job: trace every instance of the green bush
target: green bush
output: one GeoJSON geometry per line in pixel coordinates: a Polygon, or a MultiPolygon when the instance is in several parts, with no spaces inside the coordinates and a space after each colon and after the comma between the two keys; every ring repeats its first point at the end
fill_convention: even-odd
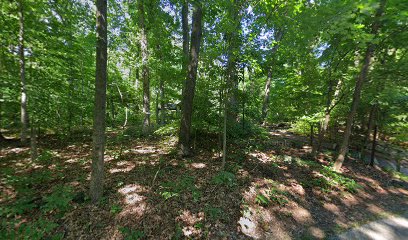
{"type": "Polygon", "coordinates": [[[125,240],[135,240],[142,239],[145,235],[143,231],[139,230],[134,230],[127,227],[122,227],[118,230],[122,233],[125,240]]]}
{"type": "Polygon", "coordinates": [[[67,211],[70,207],[70,203],[72,200],[74,196],[72,188],[69,186],[58,186],[54,187],[53,192],[49,195],[44,197],[43,199],[45,203],[41,208],[43,212],[57,211],[61,213],[63,213],[67,211]]]}
{"type": "Polygon", "coordinates": [[[3,222],[0,231],[0,239],[19,239],[29,240],[52,239],[62,239],[62,234],[53,234],[55,230],[58,226],[58,224],[48,220],[41,218],[38,220],[21,224],[17,230],[14,230],[14,226],[9,223],[3,222]]]}
{"type": "Polygon", "coordinates": [[[160,189],[161,189],[159,193],[165,200],[169,199],[173,197],[178,197],[182,193],[190,192],[195,202],[199,201],[200,197],[201,197],[201,193],[195,184],[195,178],[191,176],[185,175],[187,176],[183,176],[175,181],[171,181],[165,182],[161,184],[160,189]]]}
{"type": "Polygon", "coordinates": [[[167,124],[158,128],[154,133],[155,134],[161,136],[173,136],[177,134],[178,132],[179,127],[179,123],[177,122],[174,122],[167,124]]]}
{"type": "Polygon", "coordinates": [[[345,188],[348,192],[354,193],[358,191],[358,190],[361,186],[352,179],[348,178],[341,174],[332,170],[331,168],[327,166],[323,166],[323,167],[320,171],[320,173],[328,179],[328,184],[332,186],[341,186],[345,188]]]}
{"type": "Polygon", "coordinates": [[[225,171],[222,171],[220,172],[212,178],[212,183],[216,184],[217,185],[224,185],[230,187],[237,185],[237,183],[235,175],[233,173],[225,171]]]}
{"type": "Polygon", "coordinates": [[[51,163],[53,158],[54,158],[54,155],[52,151],[48,150],[44,150],[38,157],[37,160],[38,162],[46,164],[50,164],[51,163]]]}

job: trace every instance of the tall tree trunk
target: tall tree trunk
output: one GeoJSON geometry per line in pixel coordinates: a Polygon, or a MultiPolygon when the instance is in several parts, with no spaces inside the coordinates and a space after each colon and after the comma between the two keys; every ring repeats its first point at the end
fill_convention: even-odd
{"type": "Polygon", "coordinates": [[[25,67],[24,44],[25,38],[24,33],[25,35],[24,24],[24,5],[23,0],[19,0],[19,56],[20,73],[21,95],[21,143],[26,145],[27,141],[28,123],[27,101],[28,101],[27,97],[26,88],[25,67]]]}
{"type": "Polygon", "coordinates": [[[360,154],[360,159],[363,160],[364,160],[366,147],[369,141],[371,132],[373,127],[376,116],[376,112],[377,104],[373,105],[372,105],[369,116],[367,130],[364,140],[361,147],[360,154]]]}
{"type": "Polygon", "coordinates": [[[200,45],[202,34],[202,10],[201,6],[199,2],[195,2],[194,7],[192,28],[191,39],[191,44],[189,61],[187,77],[184,86],[182,100],[182,112],[180,129],[179,138],[179,142],[182,155],[186,156],[191,155],[191,147],[190,138],[191,124],[193,105],[193,100],[195,91],[195,87],[197,75],[198,62],[200,45]]]}
{"type": "Polygon", "coordinates": [[[224,95],[224,112],[223,131],[223,146],[222,161],[222,165],[221,167],[223,171],[225,169],[227,150],[227,123],[228,115],[227,117],[228,111],[228,89],[227,87],[225,90],[226,91],[224,95]]]}
{"type": "Polygon", "coordinates": [[[264,94],[265,94],[264,97],[262,108],[261,118],[262,124],[265,124],[265,120],[267,115],[267,110],[269,106],[270,93],[270,89],[272,76],[272,72],[271,68],[268,69],[267,80],[265,85],[264,94]]]}
{"type": "MultiPolygon", "coordinates": [[[[4,141],[5,141],[5,137],[3,135],[1,131],[3,125],[2,122],[3,118],[2,117],[2,101],[0,100],[0,143],[4,141]]],[[[2,99],[3,97],[2,93],[0,93],[0,99],[2,99]]],[[[1,62],[0,64],[1,66],[1,62]]]]}
{"type": "Polygon", "coordinates": [[[370,166],[374,166],[375,156],[375,152],[377,141],[377,134],[378,130],[378,126],[377,123],[374,127],[373,139],[372,144],[371,155],[370,166]]]}
{"type": "Polygon", "coordinates": [[[143,92],[143,112],[144,116],[143,125],[143,132],[146,133],[149,131],[150,127],[150,86],[149,71],[148,64],[149,56],[148,49],[147,32],[145,24],[144,0],[138,0],[139,19],[140,37],[140,42],[142,61],[142,70],[143,92]]]}
{"type": "Polygon", "coordinates": [[[90,195],[92,202],[97,203],[103,195],[104,167],[105,132],[106,102],[107,74],[107,0],[96,0],[96,30],[97,34],[96,57],[95,95],[94,106],[93,133],[93,149],[92,168],[90,186],[90,195]]]}
{"type": "Polygon", "coordinates": [[[245,67],[243,67],[242,70],[242,89],[243,93],[242,104],[242,129],[245,130],[245,112],[246,96],[245,79],[245,67]]]}
{"type": "Polygon", "coordinates": [[[164,93],[164,79],[162,78],[161,77],[159,89],[160,93],[160,110],[161,108],[160,115],[160,123],[163,124],[165,123],[165,111],[164,93]]]}
{"type": "Polygon", "coordinates": [[[34,161],[36,160],[38,156],[37,143],[37,131],[36,124],[31,124],[31,129],[30,144],[31,160],[34,161]]]}
{"type": "MultiPolygon", "coordinates": [[[[346,154],[348,150],[349,141],[351,133],[352,125],[356,111],[360,101],[361,90],[366,79],[369,71],[369,67],[374,53],[375,46],[373,43],[369,43],[365,55],[364,60],[360,74],[356,81],[351,108],[347,118],[346,127],[344,134],[343,139],[337,158],[333,167],[334,171],[339,171],[344,161],[346,154]]],[[[385,6],[386,0],[381,0],[379,7],[375,15],[372,27],[371,33],[375,36],[377,36],[380,25],[380,18],[383,14],[385,6]]]]}
{"type": "Polygon", "coordinates": [[[187,74],[188,65],[189,57],[189,32],[188,13],[188,0],[183,0],[182,9],[182,23],[183,43],[183,63],[182,68],[183,76],[186,76],[183,74],[187,74]]]}
{"type": "MultiPolygon", "coordinates": [[[[269,107],[270,93],[270,89],[272,78],[272,66],[270,66],[267,71],[267,80],[265,84],[264,95],[261,117],[261,123],[265,125],[265,120],[267,116],[267,112],[269,107]]],[[[279,43],[282,39],[284,34],[283,30],[277,30],[274,37],[275,39],[275,44],[272,48],[270,54],[273,58],[279,47],[279,43]]]]}
{"type": "Polygon", "coordinates": [[[237,122],[238,114],[239,110],[238,105],[238,70],[237,66],[239,61],[240,39],[239,33],[241,28],[240,10],[238,6],[240,5],[239,0],[233,0],[233,3],[228,7],[227,13],[231,19],[233,26],[227,30],[226,35],[226,41],[228,45],[227,56],[228,54],[227,71],[227,87],[229,87],[228,94],[229,97],[227,107],[228,122],[233,123],[237,122]]]}
{"type": "Polygon", "coordinates": [[[342,86],[342,80],[338,80],[335,92],[334,93],[332,98],[330,95],[331,89],[332,87],[329,88],[327,101],[326,105],[325,116],[320,128],[320,130],[318,138],[317,148],[315,152],[320,152],[324,137],[327,131],[330,120],[331,112],[335,106],[340,100],[338,99],[342,86]]]}

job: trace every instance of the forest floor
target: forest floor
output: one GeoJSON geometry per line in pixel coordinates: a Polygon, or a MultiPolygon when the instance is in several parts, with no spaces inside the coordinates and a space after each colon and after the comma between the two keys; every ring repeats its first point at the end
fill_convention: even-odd
{"type": "Polygon", "coordinates": [[[0,238],[55,239],[169,239],[197,238],[202,239],[318,239],[328,238],[353,227],[390,215],[403,213],[408,210],[408,183],[376,167],[369,167],[352,157],[345,161],[342,174],[332,172],[329,168],[332,152],[326,150],[315,159],[310,158],[310,149],[307,138],[284,131],[273,131],[266,135],[231,141],[229,145],[226,169],[222,172],[217,136],[197,136],[195,157],[189,158],[180,158],[175,150],[176,138],[168,136],[144,139],[125,138],[116,132],[109,132],[105,163],[106,168],[104,197],[99,206],[91,204],[86,194],[89,186],[91,153],[90,139],[84,140],[61,141],[51,136],[40,140],[39,147],[41,155],[35,162],[30,160],[29,148],[15,145],[3,146],[0,151],[0,238]]]}

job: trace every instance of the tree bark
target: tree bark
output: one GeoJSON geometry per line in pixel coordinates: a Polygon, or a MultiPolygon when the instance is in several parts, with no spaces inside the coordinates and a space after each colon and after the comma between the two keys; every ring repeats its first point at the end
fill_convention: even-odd
{"type": "Polygon", "coordinates": [[[150,127],[150,86],[149,71],[148,64],[149,56],[148,49],[147,32],[145,24],[144,0],[138,0],[139,19],[140,37],[140,42],[142,61],[142,70],[143,92],[143,112],[144,116],[143,125],[143,133],[147,133],[149,131],[150,127]]]}
{"type": "Polygon", "coordinates": [[[25,38],[24,33],[25,35],[24,22],[24,5],[23,0],[19,0],[18,4],[19,8],[19,54],[20,76],[21,98],[21,144],[27,144],[28,120],[27,103],[28,99],[26,89],[25,65],[24,44],[25,38]]]}
{"type": "MultiPolygon", "coordinates": [[[[261,117],[261,123],[265,125],[265,118],[266,120],[269,105],[270,95],[270,89],[272,78],[272,66],[270,66],[267,71],[267,80],[265,84],[264,95],[261,117]]],[[[284,32],[281,30],[277,30],[277,31],[274,38],[275,38],[275,45],[272,47],[271,52],[271,56],[273,57],[277,51],[279,47],[279,42],[282,40],[284,32]]]]}
{"type": "Polygon", "coordinates": [[[270,67],[268,70],[267,80],[265,85],[264,94],[265,92],[262,108],[261,120],[262,124],[265,124],[265,120],[267,115],[267,111],[269,104],[270,94],[270,90],[272,75],[272,71],[270,67]]]}
{"type": "Polygon", "coordinates": [[[361,147],[360,154],[360,159],[363,160],[364,160],[365,156],[365,152],[366,146],[367,145],[370,138],[370,136],[374,123],[377,109],[377,104],[376,104],[371,107],[371,108],[368,121],[367,131],[363,142],[361,147]]]}
{"type": "Polygon", "coordinates": [[[183,63],[182,68],[183,76],[186,76],[183,74],[187,74],[188,65],[189,57],[189,32],[188,13],[188,0],[183,0],[182,9],[182,23],[183,43],[183,63]]]}
{"type": "Polygon", "coordinates": [[[228,111],[227,106],[228,108],[228,88],[225,88],[226,91],[224,95],[224,112],[223,131],[223,147],[222,160],[222,164],[221,169],[223,170],[225,169],[227,150],[227,120],[228,116],[227,115],[228,111]]]}
{"type": "Polygon", "coordinates": [[[338,99],[342,85],[342,80],[339,80],[337,83],[336,89],[331,99],[330,94],[331,90],[328,91],[328,96],[326,105],[325,116],[320,128],[320,130],[318,138],[317,148],[315,152],[320,152],[324,137],[327,131],[330,120],[331,112],[335,106],[340,100],[338,99]]]}
{"type": "Polygon", "coordinates": [[[164,79],[162,78],[161,77],[159,89],[160,93],[160,110],[161,108],[160,115],[160,124],[164,124],[165,122],[165,107],[164,96],[165,92],[164,85],[164,79]]]}
{"type": "Polygon", "coordinates": [[[37,143],[37,129],[35,125],[34,127],[32,123],[31,125],[31,129],[30,144],[31,160],[34,161],[36,160],[38,156],[37,143]]]}
{"type": "Polygon", "coordinates": [[[374,166],[375,155],[375,151],[377,142],[376,141],[377,137],[378,125],[375,125],[374,128],[373,139],[372,144],[371,155],[370,166],[374,166]]]}
{"type": "MultiPolygon", "coordinates": [[[[344,134],[343,139],[337,158],[333,167],[334,171],[339,171],[344,161],[348,148],[354,116],[357,110],[360,100],[361,91],[364,83],[367,77],[369,71],[369,67],[374,53],[375,46],[373,43],[369,43],[368,47],[367,47],[361,71],[356,81],[355,86],[351,108],[347,118],[346,127],[344,134]]],[[[385,6],[386,0],[381,0],[380,5],[375,15],[372,27],[371,33],[375,36],[377,36],[380,25],[379,19],[383,14],[385,6]]]]}
{"type": "Polygon", "coordinates": [[[94,113],[93,126],[93,149],[92,168],[90,186],[90,196],[93,203],[97,203],[103,195],[104,167],[105,132],[106,100],[107,76],[107,4],[107,0],[96,0],[96,30],[97,34],[96,53],[96,65],[95,88],[94,113]]]}
{"type": "Polygon", "coordinates": [[[234,0],[227,10],[227,14],[228,14],[232,21],[232,27],[227,30],[225,35],[226,37],[226,41],[228,45],[228,49],[227,53],[228,57],[227,68],[227,84],[229,96],[227,107],[228,123],[236,123],[237,121],[239,109],[238,108],[238,71],[237,67],[238,63],[240,47],[241,43],[239,34],[241,27],[240,15],[238,6],[240,5],[239,0],[234,0]]]}
{"type": "Polygon", "coordinates": [[[182,100],[182,112],[180,130],[179,137],[179,141],[181,152],[183,156],[187,156],[191,155],[191,145],[190,141],[191,123],[192,117],[193,103],[197,73],[199,55],[200,45],[202,34],[202,9],[200,3],[196,2],[194,5],[193,19],[193,23],[191,37],[191,42],[190,53],[187,77],[184,86],[182,100]]]}

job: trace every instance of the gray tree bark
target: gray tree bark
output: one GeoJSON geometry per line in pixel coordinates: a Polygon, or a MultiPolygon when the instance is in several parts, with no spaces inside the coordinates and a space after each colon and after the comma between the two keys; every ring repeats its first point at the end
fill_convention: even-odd
{"type": "Polygon", "coordinates": [[[187,78],[186,79],[183,90],[182,103],[182,112],[180,129],[179,138],[180,149],[183,156],[187,156],[191,155],[191,143],[190,138],[193,103],[197,73],[199,54],[201,38],[202,38],[202,10],[201,6],[199,2],[195,2],[194,7],[192,28],[191,39],[191,43],[189,61],[187,78]]]}
{"type": "Polygon", "coordinates": [[[340,100],[338,99],[339,97],[343,82],[341,81],[343,80],[338,80],[335,92],[334,93],[332,99],[330,96],[330,91],[329,89],[328,96],[326,106],[325,115],[324,119],[321,125],[317,144],[313,147],[317,149],[312,151],[314,152],[320,152],[324,137],[326,134],[330,120],[331,114],[331,112],[336,105],[340,100]]]}
{"type": "Polygon", "coordinates": [[[239,34],[241,27],[240,10],[239,8],[240,4],[239,0],[233,0],[232,5],[231,3],[227,10],[227,14],[231,19],[232,26],[226,31],[225,35],[228,46],[227,54],[228,58],[227,67],[227,81],[228,93],[227,114],[229,123],[233,123],[237,122],[238,114],[239,110],[238,105],[238,71],[237,64],[238,66],[240,48],[241,42],[239,34]]]}
{"type": "Polygon", "coordinates": [[[182,22],[183,42],[183,64],[182,66],[183,74],[187,74],[188,63],[189,53],[189,32],[188,13],[188,0],[183,0],[182,9],[182,22]]]}
{"type": "Polygon", "coordinates": [[[19,54],[20,76],[21,98],[21,144],[27,144],[28,123],[29,121],[27,109],[27,103],[28,99],[26,89],[25,63],[24,46],[25,37],[24,20],[24,4],[23,0],[19,0],[18,4],[19,10],[18,17],[19,15],[19,54]]]}
{"type": "MultiPolygon", "coordinates": [[[[266,118],[269,105],[270,97],[270,90],[272,78],[272,71],[273,67],[271,66],[270,66],[267,71],[267,80],[265,84],[264,95],[261,117],[261,123],[265,125],[265,120],[266,118]]],[[[273,57],[277,51],[279,47],[279,42],[282,40],[284,32],[282,30],[278,30],[275,34],[275,45],[272,47],[271,52],[271,57],[273,57]]]]}
{"type": "Polygon", "coordinates": [[[143,92],[143,112],[144,116],[143,125],[143,133],[149,132],[150,128],[150,86],[149,69],[148,64],[149,56],[148,49],[147,32],[145,24],[145,19],[144,0],[139,0],[138,3],[139,17],[140,39],[140,44],[142,60],[142,70],[143,92]]]}
{"type": "Polygon", "coordinates": [[[93,137],[92,168],[90,186],[90,196],[93,203],[97,203],[103,195],[104,167],[105,132],[106,100],[107,76],[107,4],[107,0],[96,0],[96,30],[97,34],[96,53],[96,65],[95,88],[94,113],[93,126],[93,137]]]}
{"type": "MultiPolygon", "coordinates": [[[[332,170],[339,171],[343,164],[346,154],[348,151],[349,140],[350,138],[353,120],[358,106],[360,101],[360,97],[363,84],[366,80],[369,71],[369,67],[374,53],[375,47],[374,43],[369,43],[369,44],[366,50],[364,59],[361,71],[356,81],[354,91],[351,108],[347,118],[346,127],[344,134],[342,143],[337,157],[334,165],[332,170]]],[[[386,0],[381,0],[373,21],[371,33],[375,36],[377,36],[380,25],[380,18],[383,14],[385,8],[386,0]]]]}

